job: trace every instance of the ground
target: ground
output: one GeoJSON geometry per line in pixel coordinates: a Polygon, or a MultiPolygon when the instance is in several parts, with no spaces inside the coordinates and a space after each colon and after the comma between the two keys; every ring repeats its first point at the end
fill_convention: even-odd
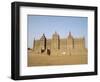
{"type": "Polygon", "coordinates": [[[88,60],[87,55],[66,55],[62,56],[60,55],[58,56],[54,55],[56,56],[52,55],[40,54],[34,54],[34,52],[30,51],[28,51],[28,63],[27,61],[28,66],[43,66],[56,65],[69,65],[82,64],[87,64],[88,62],[87,58],[88,60]]]}

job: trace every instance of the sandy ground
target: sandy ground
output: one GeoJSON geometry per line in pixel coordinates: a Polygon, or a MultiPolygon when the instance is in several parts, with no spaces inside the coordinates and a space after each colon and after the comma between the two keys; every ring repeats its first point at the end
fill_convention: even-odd
{"type": "Polygon", "coordinates": [[[28,53],[28,63],[27,61],[28,66],[43,66],[56,65],[68,65],[81,64],[87,64],[88,62],[88,61],[87,58],[88,60],[87,55],[73,55],[69,56],[71,55],[60,56],[56,56],[42,55],[35,55],[31,53],[28,53]]]}

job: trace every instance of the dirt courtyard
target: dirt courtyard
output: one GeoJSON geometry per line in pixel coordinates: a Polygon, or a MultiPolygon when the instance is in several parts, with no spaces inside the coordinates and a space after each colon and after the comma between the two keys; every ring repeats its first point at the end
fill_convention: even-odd
{"type": "Polygon", "coordinates": [[[50,55],[52,56],[46,55],[35,55],[31,53],[28,53],[28,60],[27,64],[29,67],[32,66],[43,66],[56,65],[69,65],[82,64],[87,64],[88,62],[88,60],[87,55],[72,55],[58,56],[54,56],[50,55]]]}

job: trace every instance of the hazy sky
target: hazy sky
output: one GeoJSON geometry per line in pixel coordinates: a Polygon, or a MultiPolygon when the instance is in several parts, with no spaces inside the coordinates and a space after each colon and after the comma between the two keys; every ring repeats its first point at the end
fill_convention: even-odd
{"type": "Polygon", "coordinates": [[[74,38],[75,37],[85,37],[86,45],[87,43],[87,34],[88,18],[86,17],[76,17],[72,16],[74,17],[68,16],[51,16],[35,15],[28,15],[27,20],[28,18],[28,29],[27,27],[28,31],[28,37],[27,35],[28,41],[28,47],[32,48],[33,44],[34,37],[36,39],[40,39],[41,35],[42,37],[43,32],[47,38],[51,38],[53,33],[56,31],[60,36],[60,38],[67,38],[69,32],[71,32],[74,38]]]}

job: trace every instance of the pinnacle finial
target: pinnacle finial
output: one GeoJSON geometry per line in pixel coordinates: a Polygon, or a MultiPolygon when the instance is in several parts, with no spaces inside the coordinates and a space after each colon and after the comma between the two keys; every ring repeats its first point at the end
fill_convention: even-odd
{"type": "Polygon", "coordinates": [[[71,32],[69,32],[69,36],[71,36],[71,32]]]}
{"type": "Polygon", "coordinates": [[[57,36],[58,35],[56,31],[55,31],[53,35],[57,36]]]}
{"type": "Polygon", "coordinates": [[[44,36],[45,36],[44,32],[43,35],[44,36]]]}
{"type": "Polygon", "coordinates": [[[41,39],[46,38],[44,32],[41,38],[43,38],[41,39]]]}
{"type": "Polygon", "coordinates": [[[55,33],[56,34],[57,34],[56,30],[55,33]]]}
{"type": "Polygon", "coordinates": [[[68,37],[71,38],[72,38],[72,35],[70,31],[68,37]]]}

